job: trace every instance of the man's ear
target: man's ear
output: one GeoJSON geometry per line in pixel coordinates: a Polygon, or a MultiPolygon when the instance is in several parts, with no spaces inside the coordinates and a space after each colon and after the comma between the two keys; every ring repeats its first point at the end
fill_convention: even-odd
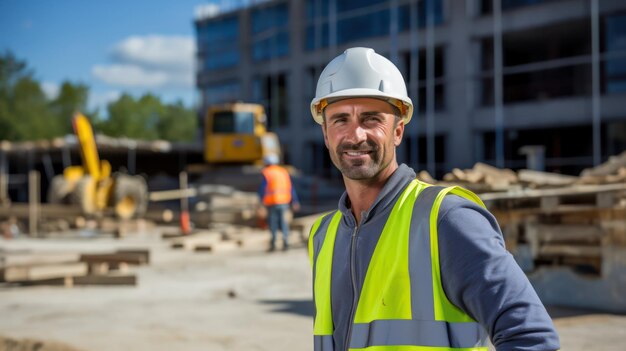
{"type": "Polygon", "coordinates": [[[400,145],[402,141],[404,130],[405,125],[403,120],[400,120],[397,124],[394,129],[394,144],[396,147],[400,145]]]}
{"type": "Polygon", "coordinates": [[[323,133],[325,146],[329,149],[329,147],[327,135],[326,125],[325,121],[324,121],[321,127],[323,133]]]}

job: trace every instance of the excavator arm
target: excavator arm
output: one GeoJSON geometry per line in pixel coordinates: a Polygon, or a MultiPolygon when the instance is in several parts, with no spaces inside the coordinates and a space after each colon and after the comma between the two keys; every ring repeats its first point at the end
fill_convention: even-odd
{"type": "Polygon", "coordinates": [[[100,160],[96,145],[93,130],[89,121],[82,113],[78,112],[73,116],[72,125],[76,136],[77,136],[83,162],[84,173],[90,176],[96,181],[100,181],[109,178],[111,171],[111,165],[106,161],[102,161],[100,160]]]}

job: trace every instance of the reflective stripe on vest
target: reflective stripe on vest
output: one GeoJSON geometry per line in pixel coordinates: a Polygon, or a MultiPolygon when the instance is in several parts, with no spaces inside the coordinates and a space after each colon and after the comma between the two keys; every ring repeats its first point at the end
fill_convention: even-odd
{"type": "Polygon", "coordinates": [[[291,202],[291,181],[288,172],[282,167],[275,165],[271,165],[264,168],[262,171],[267,183],[263,200],[263,204],[266,206],[271,206],[281,204],[287,204],[291,202]]]}
{"type": "MultiPolygon", "coordinates": [[[[445,295],[441,281],[439,261],[437,224],[439,208],[446,194],[453,193],[484,206],[475,194],[457,187],[443,188],[433,186],[414,180],[406,188],[395,203],[381,234],[370,261],[356,309],[349,345],[350,350],[440,351],[445,350],[487,350],[487,338],[484,329],[470,317],[451,303],[445,295]]],[[[331,303],[332,258],[334,243],[341,215],[338,210],[334,215],[320,218],[311,231],[309,249],[312,258],[314,281],[314,295],[316,310],[314,334],[314,351],[334,351],[331,303]]]]}

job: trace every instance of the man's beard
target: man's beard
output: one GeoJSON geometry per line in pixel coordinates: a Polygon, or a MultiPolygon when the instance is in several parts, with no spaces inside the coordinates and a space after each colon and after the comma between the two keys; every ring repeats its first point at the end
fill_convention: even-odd
{"type": "Polygon", "coordinates": [[[364,180],[373,178],[384,168],[382,163],[385,158],[385,150],[369,140],[367,140],[359,144],[343,143],[337,146],[333,157],[333,162],[345,177],[354,180],[364,180]],[[350,160],[344,158],[344,153],[348,151],[367,151],[368,153],[364,160],[350,160]]]}

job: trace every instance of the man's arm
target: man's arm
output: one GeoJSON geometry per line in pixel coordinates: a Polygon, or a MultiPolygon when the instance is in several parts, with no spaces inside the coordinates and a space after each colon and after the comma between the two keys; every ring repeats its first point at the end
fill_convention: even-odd
{"type": "Polygon", "coordinates": [[[267,180],[264,174],[261,175],[262,180],[257,192],[262,205],[264,199],[267,186],[267,180]]]}
{"type": "Polygon", "coordinates": [[[497,350],[559,350],[559,339],[551,319],[527,278],[515,261],[512,255],[506,251],[503,238],[496,220],[488,211],[469,201],[456,196],[446,196],[440,210],[438,222],[438,234],[442,282],[446,295],[452,303],[466,312],[486,328],[494,345],[497,350]]]}
{"type": "Polygon", "coordinates": [[[294,185],[293,180],[290,175],[291,191],[291,195],[292,199],[291,201],[291,205],[295,212],[298,212],[300,209],[300,202],[294,185]]]}

